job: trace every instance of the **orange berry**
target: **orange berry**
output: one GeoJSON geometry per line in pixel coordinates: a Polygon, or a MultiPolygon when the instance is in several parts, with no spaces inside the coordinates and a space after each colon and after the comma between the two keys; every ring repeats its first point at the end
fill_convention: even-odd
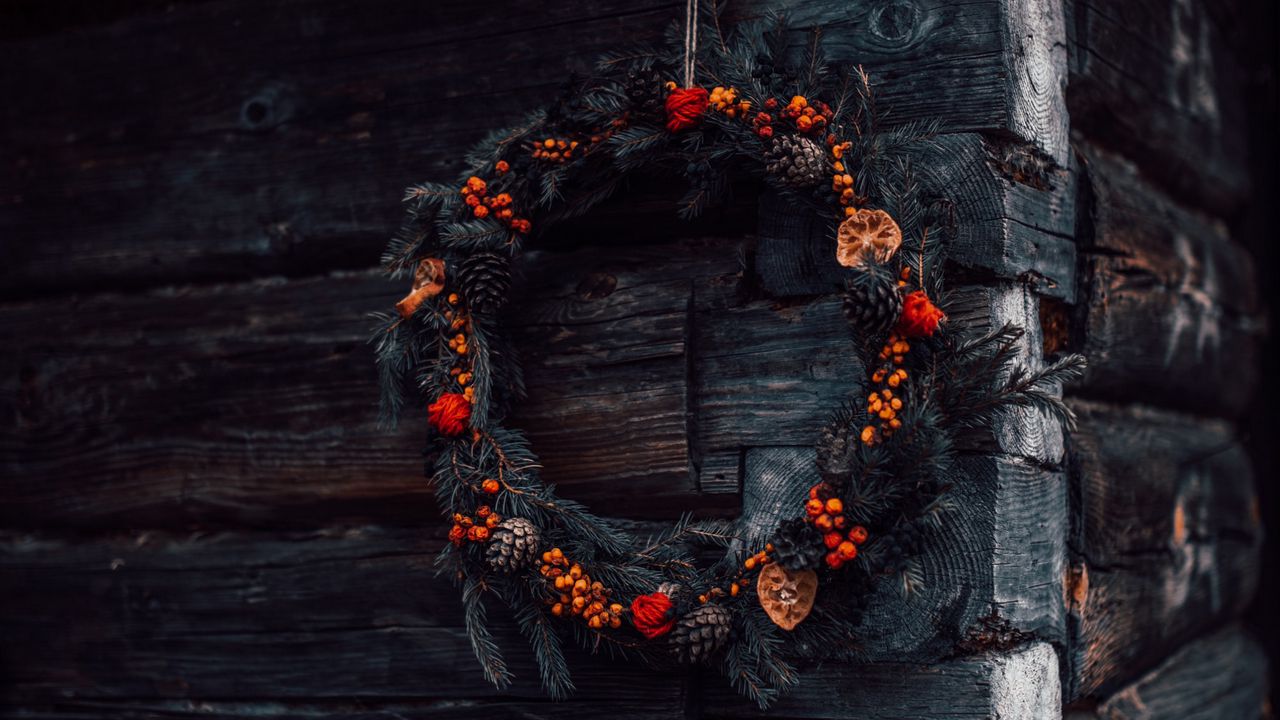
{"type": "Polygon", "coordinates": [[[492,513],[492,509],[487,505],[482,505],[476,510],[476,515],[481,518],[486,518],[492,513]]]}
{"type": "Polygon", "coordinates": [[[491,494],[495,494],[500,490],[500,486],[497,480],[490,478],[483,480],[482,489],[485,493],[491,494]]]}
{"type": "Polygon", "coordinates": [[[806,513],[811,517],[816,517],[822,514],[824,506],[824,503],[819,499],[815,498],[810,500],[806,504],[806,513]]]}
{"type": "Polygon", "coordinates": [[[845,560],[851,560],[855,558],[857,554],[857,547],[851,542],[847,541],[840,543],[836,550],[840,557],[845,560]]]}
{"type": "Polygon", "coordinates": [[[509,171],[510,167],[508,163],[504,160],[501,160],[496,163],[495,168],[498,173],[503,174],[509,171]]]}
{"type": "Polygon", "coordinates": [[[757,564],[757,560],[754,556],[749,558],[744,562],[744,567],[748,570],[754,570],[757,564]]]}
{"type": "Polygon", "coordinates": [[[864,526],[858,525],[850,529],[848,536],[850,540],[857,544],[863,544],[868,538],[868,531],[864,526]]]}
{"type": "Polygon", "coordinates": [[[489,212],[489,208],[483,205],[479,205],[473,208],[473,214],[477,219],[482,219],[488,216],[489,212]]]}
{"type": "Polygon", "coordinates": [[[833,569],[839,569],[843,564],[844,560],[840,557],[836,551],[828,553],[825,557],[825,561],[828,566],[833,569]]]}
{"type": "Polygon", "coordinates": [[[843,502],[838,498],[832,498],[827,500],[825,506],[826,512],[835,515],[839,514],[843,512],[843,502]]]}
{"type": "Polygon", "coordinates": [[[843,541],[843,537],[838,533],[832,532],[824,535],[824,544],[828,549],[833,550],[843,541]]]}
{"type": "Polygon", "coordinates": [[[837,515],[833,520],[834,527],[837,529],[843,529],[846,525],[847,521],[845,515],[837,515]]]}
{"type": "Polygon", "coordinates": [[[823,513],[814,519],[813,523],[816,528],[824,532],[832,530],[834,526],[831,516],[825,513],[823,513]]]}

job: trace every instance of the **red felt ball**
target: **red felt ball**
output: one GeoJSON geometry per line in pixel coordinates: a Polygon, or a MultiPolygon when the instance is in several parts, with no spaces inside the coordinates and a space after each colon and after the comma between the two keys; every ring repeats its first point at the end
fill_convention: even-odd
{"type": "Polygon", "coordinates": [[[428,408],[430,424],[442,434],[451,437],[455,437],[465,432],[469,424],[471,409],[471,402],[461,393],[444,393],[433,403],[428,408]]]}
{"type": "Polygon", "coordinates": [[[908,295],[904,300],[902,313],[896,328],[895,332],[904,337],[931,337],[937,329],[941,321],[945,320],[945,314],[933,304],[924,291],[916,290],[908,295]]]}
{"type": "Polygon", "coordinates": [[[631,605],[632,622],[639,632],[649,639],[653,639],[665,634],[671,630],[675,621],[673,610],[674,604],[666,594],[659,592],[655,592],[645,595],[641,595],[634,599],[631,605]]]}
{"type": "Polygon", "coordinates": [[[708,106],[709,94],[705,88],[693,87],[695,88],[679,88],[671,92],[666,99],[665,106],[668,120],[666,126],[669,132],[677,133],[697,125],[708,106]]]}

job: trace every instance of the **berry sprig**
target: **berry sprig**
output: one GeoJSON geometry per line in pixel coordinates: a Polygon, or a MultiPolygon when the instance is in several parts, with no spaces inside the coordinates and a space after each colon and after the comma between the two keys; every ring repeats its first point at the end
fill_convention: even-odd
{"type": "Polygon", "coordinates": [[[911,346],[907,339],[891,333],[877,356],[882,364],[872,373],[871,380],[876,386],[868,396],[866,409],[870,422],[861,430],[860,439],[866,445],[871,446],[888,439],[903,425],[898,415],[904,407],[904,400],[893,392],[909,377],[907,369],[901,367],[911,346]]]}
{"type": "Polygon", "coordinates": [[[580,564],[570,562],[559,547],[543,552],[539,566],[540,574],[551,580],[555,592],[545,599],[555,617],[565,616],[580,617],[591,629],[620,628],[624,611],[622,604],[610,602],[612,591],[600,582],[593,580],[580,564]]]}
{"type": "Polygon", "coordinates": [[[810,522],[822,533],[824,545],[829,550],[824,559],[830,569],[837,570],[857,557],[859,546],[867,541],[869,534],[865,527],[858,525],[851,526],[844,513],[843,503],[835,494],[835,490],[830,484],[823,482],[811,487],[805,509],[810,522]]]}
{"type": "Polygon", "coordinates": [[[711,91],[708,99],[710,108],[725,115],[729,118],[739,118],[746,119],[751,108],[751,102],[738,99],[738,91],[731,87],[727,88],[718,86],[711,91]]]}
{"type": "Polygon", "coordinates": [[[789,103],[779,111],[780,117],[792,120],[797,131],[803,134],[822,131],[827,125],[833,115],[833,111],[825,102],[817,101],[810,102],[805,96],[797,95],[792,97],[789,103]]]}
{"type": "Polygon", "coordinates": [[[485,543],[489,540],[492,529],[501,523],[502,518],[487,505],[482,505],[476,509],[474,518],[460,513],[453,514],[453,525],[448,535],[449,541],[458,548],[467,542],[485,543]]]}
{"type": "MultiPolygon", "coordinates": [[[[511,195],[507,193],[490,194],[488,184],[484,179],[474,175],[469,177],[460,191],[473,217],[483,219],[492,216],[505,224],[516,233],[528,234],[532,226],[530,221],[516,216],[511,195]]],[[[495,166],[501,175],[509,171],[509,165],[501,161],[495,166]]]]}
{"type": "Polygon", "coordinates": [[[854,185],[854,179],[847,169],[844,156],[852,146],[851,141],[837,142],[836,135],[828,135],[827,143],[831,151],[833,175],[832,190],[837,196],[837,200],[844,209],[844,216],[849,217],[855,214],[859,206],[866,202],[866,198],[857,194],[854,185]]]}
{"type": "Polygon", "coordinates": [[[564,164],[588,154],[596,145],[607,140],[619,131],[626,128],[629,121],[626,114],[611,121],[608,127],[594,129],[591,134],[579,133],[562,137],[549,136],[532,142],[530,150],[532,159],[547,163],[564,164]]]}

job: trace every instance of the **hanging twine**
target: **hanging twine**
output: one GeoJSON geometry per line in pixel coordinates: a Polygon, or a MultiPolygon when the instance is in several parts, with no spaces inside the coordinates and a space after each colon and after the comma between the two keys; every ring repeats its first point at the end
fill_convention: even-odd
{"type": "Polygon", "coordinates": [[[666,127],[672,133],[684,131],[697,125],[708,104],[708,90],[694,86],[698,35],[697,0],[686,0],[686,18],[684,44],[683,88],[676,88],[667,97],[665,105],[668,119],[666,127]]]}
{"type": "Polygon", "coordinates": [[[686,0],[685,32],[684,41],[684,88],[690,88],[694,86],[694,78],[698,38],[697,0],[686,0]]]}

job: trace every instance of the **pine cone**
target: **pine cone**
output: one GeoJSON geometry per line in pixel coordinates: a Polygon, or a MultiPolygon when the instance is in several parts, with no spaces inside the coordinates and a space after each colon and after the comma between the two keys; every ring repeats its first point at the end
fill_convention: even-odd
{"type": "Polygon", "coordinates": [[[540,534],[537,527],[526,518],[512,517],[501,522],[493,531],[486,549],[486,560],[495,571],[508,574],[517,572],[525,567],[537,555],[540,544],[540,534]]]}
{"type": "Polygon", "coordinates": [[[472,312],[483,314],[493,313],[500,309],[506,301],[511,282],[509,257],[493,252],[478,252],[466,258],[461,262],[458,273],[459,286],[472,312]]]}
{"type": "Polygon", "coordinates": [[[884,335],[896,324],[902,312],[903,298],[896,280],[886,267],[875,265],[860,267],[847,283],[843,299],[843,310],[851,326],[866,339],[884,335]]]}
{"type": "Polygon", "coordinates": [[[697,607],[678,619],[670,634],[670,640],[673,651],[680,662],[690,664],[705,662],[723,646],[730,633],[732,618],[728,610],[718,604],[706,604],[697,607]]]}
{"type": "Polygon", "coordinates": [[[798,188],[805,188],[817,185],[830,175],[826,153],[818,143],[808,138],[796,135],[782,134],[773,138],[764,155],[767,173],[785,185],[798,188]]]}
{"type": "Polygon", "coordinates": [[[637,67],[628,71],[624,86],[625,92],[634,111],[642,114],[659,116],[663,115],[664,105],[663,89],[664,83],[663,74],[657,66],[646,69],[637,67]]]}
{"type": "Polygon", "coordinates": [[[793,518],[780,523],[771,541],[774,548],[774,560],[786,569],[795,571],[815,569],[819,567],[826,552],[821,534],[817,529],[803,518],[793,518]]]}
{"type": "Polygon", "coordinates": [[[824,426],[816,446],[817,452],[817,465],[824,481],[838,487],[843,485],[853,470],[853,464],[857,447],[853,433],[845,418],[837,418],[824,426]]]}

